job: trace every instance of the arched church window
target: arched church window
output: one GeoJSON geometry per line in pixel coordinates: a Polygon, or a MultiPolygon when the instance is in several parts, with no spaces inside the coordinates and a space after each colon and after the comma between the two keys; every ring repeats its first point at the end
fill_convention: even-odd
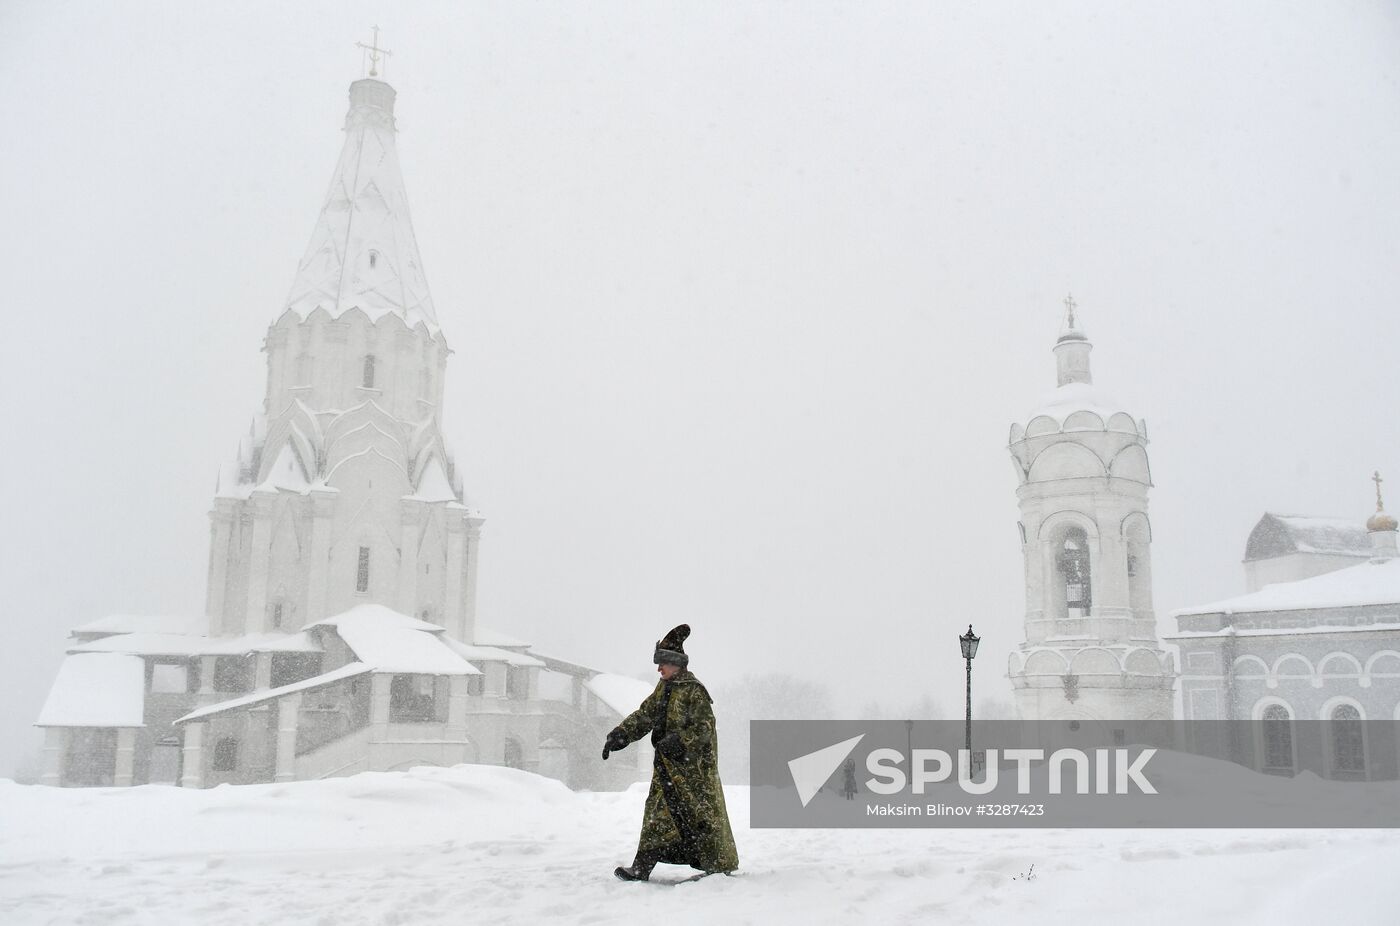
{"type": "Polygon", "coordinates": [[[374,355],[370,354],[365,356],[363,366],[362,383],[362,387],[367,388],[375,388],[375,365],[376,363],[374,355]]]}
{"type": "Polygon", "coordinates": [[[375,269],[377,265],[377,261],[379,256],[378,252],[374,250],[370,250],[368,253],[368,261],[370,269],[375,269]]]}
{"type": "Polygon", "coordinates": [[[1363,772],[1365,767],[1362,723],[1359,711],[1353,705],[1343,704],[1336,707],[1331,714],[1331,735],[1333,759],[1332,766],[1334,772],[1363,772]]]}
{"type": "Polygon", "coordinates": [[[1062,616],[1072,619],[1087,617],[1091,607],[1091,578],[1088,539],[1084,529],[1072,526],[1066,532],[1057,552],[1056,562],[1063,588],[1064,612],[1062,616]]]}
{"type": "Polygon", "coordinates": [[[1269,771],[1280,771],[1285,770],[1291,773],[1294,767],[1291,720],[1288,709],[1280,704],[1273,704],[1266,708],[1262,716],[1264,748],[1264,770],[1269,771]]]}
{"type": "Polygon", "coordinates": [[[356,581],[356,591],[361,593],[368,592],[370,561],[370,547],[360,546],[358,552],[358,557],[356,581]]]}
{"type": "Polygon", "coordinates": [[[215,745],[211,767],[213,771],[229,772],[237,769],[238,740],[233,737],[223,737],[217,741],[215,745]]]}

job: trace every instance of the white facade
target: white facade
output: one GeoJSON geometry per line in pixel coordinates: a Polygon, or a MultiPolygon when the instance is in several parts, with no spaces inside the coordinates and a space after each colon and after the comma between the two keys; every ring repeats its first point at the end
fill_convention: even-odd
{"type": "Polygon", "coordinates": [[[221,471],[213,511],[207,612],[212,634],[242,634],[298,628],[363,603],[377,603],[440,625],[458,640],[474,639],[477,552],[482,519],[465,505],[458,473],[438,426],[448,346],[438,326],[415,241],[395,149],[392,87],[375,79],[352,83],[344,144],[321,214],[285,306],[265,337],[268,371],[263,410],[232,462],[221,471]]]}
{"type": "Polygon", "coordinates": [[[268,372],[262,408],[236,455],[219,473],[212,513],[206,611],[202,622],[113,615],[78,628],[37,724],[46,729],[43,781],[54,786],[176,784],[191,787],[301,779],[463,762],[505,765],[548,773],[576,787],[623,787],[646,774],[651,752],[641,747],[604,765],[596,753],[608,729],[649,695],[652,685],[531,653],[528,644],[483,628],[476,621],[477,560],[483,519],[469,504],[439,423],[448,348],[427,288],[395,153],[394,89],[376,79],[353,82],[342,150],[321,212],[286,303],[264,338],[268,372]]]}
{"type": "Polygon", "coordinates": [[[1037,405],[1025,424],[1012,424],[1009,447],[1017,475],[1026,597],[1025,640],[1008,660],[1019,715],[1026,719],[1146,720],[1171,718],[1175,667],[1157,639],[1151,589],[1151,526],[1148,514],[1149,471],[1146,425],[1093,385],[1090,364],[1092,347],[1074,315],[1072,301],[1056,349],[1058,388],[1037,405]]]}

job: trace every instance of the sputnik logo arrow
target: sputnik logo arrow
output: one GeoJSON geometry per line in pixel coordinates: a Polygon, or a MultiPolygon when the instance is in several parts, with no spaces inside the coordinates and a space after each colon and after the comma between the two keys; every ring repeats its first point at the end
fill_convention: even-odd
{"type": "Polygon", "coordinates": [[[863,738],[865,733],[832,745],[789,761],[788,765],[802,805],[804,809],[815,795],[835,771],[845,760],[863,738]]]}

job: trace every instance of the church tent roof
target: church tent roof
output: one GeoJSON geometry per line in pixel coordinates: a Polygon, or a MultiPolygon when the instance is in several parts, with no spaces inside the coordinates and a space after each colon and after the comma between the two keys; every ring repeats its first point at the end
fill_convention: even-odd
{"type": "Polygon", "coordinates": [[[1371,545],[1366,531],[1361,521],[1349,519],[1325,518],[1265,513],[1252,530],[1247,542],[1244,561],[1249,562],[1297,553],[1308,553],[1370,557],[1371,545]]]}
{"type": "Polygon", "coordinates": [[[373,322],[388,314],[395,314],[410,328],[421,324],[434,336],[439,330],[413,228],[395,144],[394,91],[388,84],[372,78],[352,83],[342,151],[311,238],[298,268],[285,308],[304,320],[319,308],[335,319],[357,307],[373,322]]]}
{"type": "Polygon", "coordinates": [[[1172,612],[1174,617],[1221,613],[1226,614],[1325,609],[1400,604],[1400,558],[1376,562],[1366,562],[1302,580],[1267,585],[1258,591],[1209,604],[1181,609],[1172,612]]]}
{"type": "Polygon", "coordinates": [[[145,671],[144,660],[135,656],[111,653],[71,654],[64,659],[36,722],[37,726],[113,727],[144,727],[144,705],[145,671]]]}
{"type": "Polygon", "coordinates": [[[173,721],[177,724],[204,719],[212,715],[253,705],[294,693],[321,687],[346,679],[366,674],[372,670],[362,663],[354,662],[326,673],[276,688],[256,692],[237,698],[200,708],[173,721]]]}

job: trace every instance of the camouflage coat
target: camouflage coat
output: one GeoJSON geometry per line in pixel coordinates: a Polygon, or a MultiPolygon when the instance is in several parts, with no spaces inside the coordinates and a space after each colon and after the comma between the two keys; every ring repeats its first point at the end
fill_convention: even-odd
{"type": "Polygon", "coordinates": [[[668,682],[662,680],[636,711],[623,720],[618,728],[629,744],[650,733],[654,747],[670,733],[679,737],[680,749],[668,749],[678,757],[668,757],[657,749],[638,848],[638,853],[656,853],[661,862],[689,865],[707,871],[732,871],[739,865],[719,775],[716,729],[709,693],[694,675],[684,670],[668,682]]]}

